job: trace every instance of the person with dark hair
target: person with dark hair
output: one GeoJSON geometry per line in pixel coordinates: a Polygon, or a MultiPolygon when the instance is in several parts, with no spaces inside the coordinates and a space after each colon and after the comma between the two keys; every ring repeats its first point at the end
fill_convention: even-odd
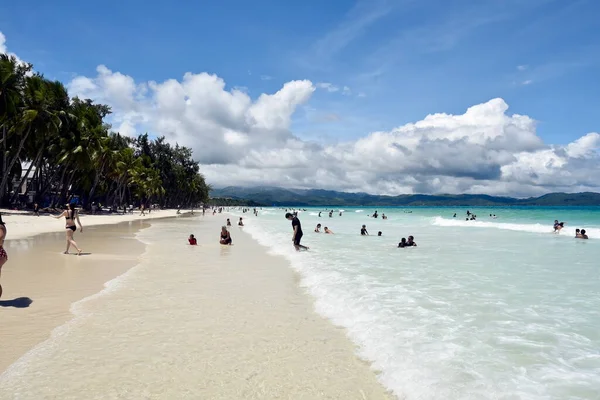
{"type": "Polygon", "coordinates": [[[378,234],[378,236],[382,236],[382,231],[379,231],[378,234]]]}
{"type": "Polygon", "coordinates": [[[333,230],[332,232],[328,227],[325,227],[324,230],[325,233],[328,234],[334,234],[333,230]]]}
{"type": "Polygon", "coordinates": [[[228,217],[226,221],[226,226],[232,226],[231,223],[230,219],[228,217]]]}
{"type": "MultiPolygon", "coordinates": [[[[0,215],[0,278],[3,265],[8,261],[8,257],[6,252],[4,248],[4,243],[6,236],[7,232],[5,224],[2,219],[1,214],[0,215]]],[[[2,295],[2,287],[0,284],[0,298],[2,295]]]]}
{"type": "Polygon", "coordinates": [[[64,254],[69,254],[69,250],[71,245],[72,245],[77,249],[78,255],[81,255],[82,250],[78,247],[73,237],[76,230],[77,230],[76,221],[80,228],[80,232],[83,232],[83,228],[79,218],[79,214],[72,203],[66,205],[66,209],[58,216],[54,216],[54,218],[59,219],[65,216],[66,223],[66,227],[65,227],[67,246],[64,254]]]}
{"type": "Polygon", "coordinates": [[[562,228],[564,228],[564,226],[565,222],[560,222],[557,220],[556,219],[553,226],[554,232],[555,233],[559,233],[562,228]]]}
{"type": "Polygon", "coordinates": [[[197,245],[197,240],[193,234],[190,234],[189,238],[188,239],[189,244],[192,245],[197,245]]]}
{"type": "Polygon", "coordinates": [[[317,233],[320,233],[321,224],[319,224],[321,223],[317,224],[314,231],[317,233]]]}
{"type": "Polygon", "coordinates": [[[225,245],[231,245],[232,243],[232,239],[230,235],[230,232],[228,231],[226,226],[222,226],[222,228],[220,236],[220,244],[225,245]]]}
{"type": "Polygon", "coordinates": [[[409,237],[408,235],[408,239],[406,243],[406,247],[416,247],[417,245],[415,241],[414,243],[414,236],[410,235],[409,237]]]}
{"type": "Polygon", "coordinates": [[[578,238],[584,239],[588,239],[588,234],[587,236],[586,231],[585,229],[581,229],[580,233],[580,237],[578,238]]]}
{"type": "Polygon", "coordinates": [[[286,219],[292,221],[293,233],[292,241],[296,250],[298,251],[302,249],[308,250],[309,248],[300,244],[303,234],[300,221],[299,221],[298,217],[290,213],[285,214],[286,219]]]}
{"type": "Polygon", "coordinates": [[[401,238],[401,240],[398,245],[399,248],[403,248],[407,246],[406,238],[401,238]]]}
{"type": "Polygon", "coordinates": [[[34,207],[33,212],[34,210],[34,215],[35,215],[39,217],[39,207],[38,203],[34,203],[34,207]]]}
{"type": "Polygon", "coordinates": [[[369,235],[369,234],[366,228],[366,225],[362,225],[361,230],[360,232],[362,236],[366,236],[369,235]]]}
{"type": "Polygon", "coordinates": [[[238,226],[244,226],[243,222],[243,218],[241,216],[239,219],[238,226]]]}

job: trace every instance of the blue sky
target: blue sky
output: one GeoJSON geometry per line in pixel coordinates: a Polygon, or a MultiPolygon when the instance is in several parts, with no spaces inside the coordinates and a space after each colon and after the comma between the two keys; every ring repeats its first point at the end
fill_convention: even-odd
{"type": "MultiPolygon", "coordinates": [[[[206,175],[219,179],[221,172],[210,160],[233,158],[242,171],[255,170],[255,174],[239,178],[263,183],[268,170],[275,183],[287,180],[287,186],[325,187],[347,190],[362,189],[367,182],[378,181],[372,192],[393,193],[412,191],[487,192],[526,194],[555,190],[556,177],[571,177],[560,185],[562,191],[600,186],[599,180],[579,175],[578,159],[589,158],[600,140],[597,134],[567,147],[588,133],[600,131],[597,114],[600,108],[600,2],[589,0],[347,0],[287,2],[281,1],[160,2],[152,1],[33,1],[0,3],[0,31],[5,35],[7,50],[30,62],[48,77],[68,82],[77,77],[86,77],[75,86],[113,106],[119,120],[149,121],[159,112],[138,102],[140,84],[146,88],[175,79],[183,89],[185,72],[217,74],[226,84],[226,91],[237,88],[248,94],[254,104],[260,103],[260,95],[285,91],[287,96],[252,111],[246,103],[223,105],[221,89],[206,94],[219,108],[199,122],[184,116],[163,115],[140,129],[166,130],[168,136],[180,117],[186,134],[172,137],[193,147],[201,162],[206,143],[222,143],[206,156],[206,175]],[[376,167],[365,164],[351,173],[369,148],[398,149],[402,140],[392,129],[436,113],[460,115],[476,104],[482,106],[465,119],[446,118],[425,133],[409,128],[413,148],[402,150],[406,156],[428,144],[428,149],[438,149],[431,140],[450,141],[448,148],[465,144],[490,164],[448,165],[456,153],[422,153],[429,166],[416,172],[401,166],[389,172],[384,164],[371,175],[363,173],[376,167]],[[223,115],[234,118],[240,106],[274,130],[267,139],[277,138],[267,150],[301,148],[302,156],[258,167],[256,160],[233,148],[265,138],[228,120],[222,127],[223,115]],[[463,141],[461,132],[486,132],[486,139],[495,140],[495,128],[506,132],[501,152],[487,153],[490,143],[476,139],[463,141]],[[538,128],[517,117],[504,121],[491,115],[527,115],[536,120],[538,128]],[[280,129],[293,133],[303,143],[281,142],[280,129]],[[516,123],[523,132],[521,141],[510,129],[516,123]],[[494,171],[484,185],[480,170],[494,171]],[[307,163],[329,165],[307,172],[307,163]],[[281,124],[274,128],[268,116],[276,115],[281,124]],[[499,97],[510,107],[506,113],[503,102],[486,103],[499,97]],[[387,137],[368,135],[375,131],[389,132],[387,137]],[[510,141],[520,141],[521,148],[510,145],[510,141]],[[401,182],[409,172],[414,180],[401,182]],[[336,165],[348,162],[337,172],[336,165]],[[298,81],[285,89],[289,81],[298,81]]],[[[211,84],[205,76],[199,86],[189,85],[184,99],[211,84]]],[[[258,160],[274,155],[263,148],[258,160]]],[[[596,159],[587,170],[600,168],[596,159]]]]}
{"type": "Polygon", "coordinates": [[[75,74],[91,75],[99,63],[144,81],[181,77],[187,71],[216,73],[231,86],[247,87],[251,96],[277,90],[282,83],[294,79],[305,79],[349,87],[354,95],[319,93],[310,101],[310,106],[321,110],[322,116],[298,113],[295,118],[295,129],[308,137],[325,135],[334,139],[359,137],[372,130],[386,129],[420,119],[432,112],[461,113],[469,106],[500,96],[511,106],[510,111],[528,115],[540,121],[538,132],[547,142],[562,144],[590,131],[598,130],[597,112],[600,108],[600,94],[593,82],[600,82],[600,1],[512,0],[452,1],[320,1],[284,2],[280,1],[162,2],[157,1],[95,2],[67,1],[51,2],[35,0],[26,2],[3,2],[0,6],[0,29],[7,37],[10,50],[29,61],[48,76],[67,81],[75,74]]]}

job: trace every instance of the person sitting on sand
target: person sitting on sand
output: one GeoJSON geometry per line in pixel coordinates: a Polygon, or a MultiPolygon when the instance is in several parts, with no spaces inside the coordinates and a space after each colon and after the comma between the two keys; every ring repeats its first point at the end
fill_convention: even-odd
{"type": "Polygon", "coordinates": [[[334,234],[334,232],[332,231],[327,227],[324,228],[324,233],[329,234],[334,234]]]}
{"type": "Polygon", "coordinates": [[[361,232],[361,234],[362,236],[369,235],[369,234],[366,228],[366,225],[362,225],[361,232]]]}
{"type": "Polygon", "coordinates": [[[560,222],[557,220],[555,220],[553,225],[554,233],[559,233],[562,228],[564,228],[564,222],[560,222]]]}
{"type": "Polygon", "coordinates": [[[398,248],[403,248],[407,246],[406,238],[401,238],[401,240],[398,245],[398,248]]]}
{"type": "Polygon", "coordinates": [[[231,223],[230,219],[228,218],[227,217],[226,226],[230,227],[228,226],[232,226],[231,223]]]}
{"type": "Polygon", "coordinates": [[[83,232],[83,228],[79,218],[79,214],[72,203],[66,205],[66,209],[59,215],[54,217],[55,219],[59,219],[65,216],[66,224],[65,230],[66,234],[66,251],[62,254],[69,254],[69,250],[71,245],[72,245],[77,249],[78,255],[81,255],[82,250],[78,247],[73,237],[75,232],[77,229],[76,222],[78,223],[80,228],[80,232],[83,232]]]}
{"type": "MultiPolygon", "coordinates": [[[[1,213],[0,216],[0,278],[3,265],[8,261],[8,257],[6,252],[3,246],[4,246],[4,242],[6,237],[7,232],[5,224],[2,220],[1,213]]],[[[0,284],[0,298],[2,295],[2,287],[0,284]]]]}
{"type": "Polygon", "coordinates": [[[189,244],[192,245],[197,245],[197,240],[193,234],[190,234],[189,238],[188,239],[189,244]]]}
{"type": "Polygon", "coordinates": [[[321,223],[317,224],[314,231],[317,233],[320,233],[321,224],[319,224],[321,223]]]}
{"type": "Polygon", "coordinates": [[[414,243],[414,238],[411,234],[411,236],[408,236],[408,239],[406,243],[406,247],[416,247],[417,245],[415,241],[414,243]]]}
{"type": "Polygon", "coordinates": [[[588,239],[588,235],[586,233],[585,229],[581,229],[580,234],[578,238],[583,239],[588,239]]]}
{"type": "Polygon", "coordinates": [[[222,226],[222,228],[220,236],[220,244],[225,245],[230,245],[232,244],[232,240],[230,234],[230,232],[228,231],[226,226],[222,226]]]}
{"type": "Polygon", "coordinates": [[[238,223],[238,226],[244,226],[243,222],[243,218],[241,216],[238,223]]]}

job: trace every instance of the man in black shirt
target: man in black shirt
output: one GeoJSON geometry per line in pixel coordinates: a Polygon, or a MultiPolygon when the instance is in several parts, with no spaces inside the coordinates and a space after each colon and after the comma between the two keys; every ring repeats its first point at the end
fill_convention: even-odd
{"type": "Polygon", "coordinates": [[[301,224],[298,218],[290,213],[286,213],[285,218],[292,221],[292,225],[294,233],[293,234],[292,240],[297,251],[302,250],[300,249],[308,250],[309,248],[300,244],[301,239],[303,235],[301,224]]]}

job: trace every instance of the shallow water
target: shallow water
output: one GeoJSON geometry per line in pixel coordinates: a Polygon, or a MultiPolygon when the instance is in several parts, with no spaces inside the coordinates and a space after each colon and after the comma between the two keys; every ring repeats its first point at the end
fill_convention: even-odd
{"type": "Polygon", "coordinates": [[[308,252],[294,253],[291,243],[291,227],[282,209],[264,209],[257,218],[246,214],[246,230],[275,253],[285,255],[302,277],[302,284],[316,299],[317,311],[347,329],[349,337],[360,346],[360,356],[373,362],[375,368],[382,371],[380,381],[395,393],[408,399],[600,399],[600,222],[600,207],[574,208],[470,208],[478,217],[478,221],[465,221],[466,208],[378,208],[379,214],[389,215],[387,220],[370,218],[375,208],[346,208],[340,218],[337,208],[331,219],[325,210],[318,218],[319,208],[300,212],[304,233],[303,243],[311,248],[308,252]],[[419,247],[403,249],[396,248],[400,238],[414,235],[419,247]],[[586,241],[573,239],[575,227],[585,228],[590,238],[586,241]],[[567,222],[560,234],[551,233],[554,219],[567,222]],[[334,235],[312,232],[317,222],[330,228],[334,235]],[[366,224],[371,236],[360,237],[361,224],[366,224]]]}

